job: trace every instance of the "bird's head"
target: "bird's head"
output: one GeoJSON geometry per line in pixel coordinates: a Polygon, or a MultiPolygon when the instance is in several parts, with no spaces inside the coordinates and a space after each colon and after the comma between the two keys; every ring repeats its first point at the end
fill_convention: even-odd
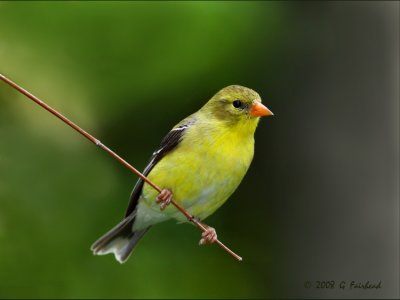
{"type": "Polygon", "coordinates": [[[258,93],[253,90],[252,89],[237,85],[232,85],[224,88],[217,92],[203,108],[205,110],[217,118],[232,124],[242,123],[242,124],[250,122],[256,124],[260,116],[270,116],[274,114],[265,106],[261,102],[261,98],[258,93]]]}

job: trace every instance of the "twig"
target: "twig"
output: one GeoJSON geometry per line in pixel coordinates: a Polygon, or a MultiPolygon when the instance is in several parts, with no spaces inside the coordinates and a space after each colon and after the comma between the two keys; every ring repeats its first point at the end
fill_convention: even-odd
{"type": "MultiPolygon", "coordinates": [[[[60,119],[65,123],[71,127],[96,145],[105,151],[119,162],[138,176],[160,193],[161,189],[140,172],[121,157],[109,148],[103,144],[97,139],[88,133],[57,111],[38,98],[9,79],[5,75],[0,74],[0,79],[2,80],[24,95],[29,98],[42,107],[60,119]]],[[[187,219],[203,231],[206,231],[206,227],[174,200],[170,201],[187,219]]],[[[231,250],[220,241],[216,239],[216,243],[223,249],[233,257],[239,261],[242,261],[242,258],[231,250]]]]}

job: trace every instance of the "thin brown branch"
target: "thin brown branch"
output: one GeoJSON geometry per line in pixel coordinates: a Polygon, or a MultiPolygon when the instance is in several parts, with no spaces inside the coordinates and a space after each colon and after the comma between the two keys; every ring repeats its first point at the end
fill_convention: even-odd
{"type": "MultiPolygon", "coordinates": [[[[115,159],[142,179],[160,193],[161,189],[140,172],[121,157],[90,134],[85,131],[80,127],[74,123],[57,111],[35,96],[12,81],[5,76],[0,73],[0,79],[2,80],[27,97],[60,119],[65,123],[71,127],[96,145],[105,151],[115,159]]],[[[184,208],[178,203],[174,200],[170,201],[187,219],[204,232],[207,228],[202,224],[194,217],[184,208]]],[[[242,261],[242,258],[231,250],[219,240],[216,240],[216,243],[223,249],[233,257],[239,261],[242,261]]]]}

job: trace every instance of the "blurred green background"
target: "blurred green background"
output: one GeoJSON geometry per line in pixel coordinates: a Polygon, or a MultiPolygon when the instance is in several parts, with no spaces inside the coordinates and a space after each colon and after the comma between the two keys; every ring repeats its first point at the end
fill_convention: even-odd
{"type": "Polygon", "coordinates": [[[54,117],[4,84],[0,82],[0,298],[267,298],[271,297],[388,298],[399,297],[398,162],[399,2],[87,2],[2,2],[0,6],[0,71],[63,113],[140,169],[144,167],[151,153],[173,125],[202,106],[213,94],[226,85],[239,84],[256,89],[276,116],[262,120],[256,134],[255,160],[242,183],[231,199],[206,222],[217,228],[220,239],[245,258],[240,264],[217,247],[197,247],[200,231],[192,226],[167,222],[154,227],[143,239],[127,263],[120,266],[112,256],[94,257],[88,247],[122,218],[136,177],[54,117]],[[304,289],[305,280],[383,281],[384,288],[372,291],[304,289]]]}

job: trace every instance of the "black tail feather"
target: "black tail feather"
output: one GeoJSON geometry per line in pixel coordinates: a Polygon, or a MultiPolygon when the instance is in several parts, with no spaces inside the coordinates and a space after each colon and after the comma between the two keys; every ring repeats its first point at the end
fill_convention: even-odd
{"type": "Polygon", "coordinates": [[[134,248],[143,235],[147,232],[150,227],[140,230],[136,231],[132,231],[133,223],[134,219],[134,215],[131,215],[122,220],[122,221],[96,241],[91,247],[94,254],[99,255],[104,255],[110,253],[114,253],[115,257],[120,263],[124,263],[128,259],[134,248]]]}

